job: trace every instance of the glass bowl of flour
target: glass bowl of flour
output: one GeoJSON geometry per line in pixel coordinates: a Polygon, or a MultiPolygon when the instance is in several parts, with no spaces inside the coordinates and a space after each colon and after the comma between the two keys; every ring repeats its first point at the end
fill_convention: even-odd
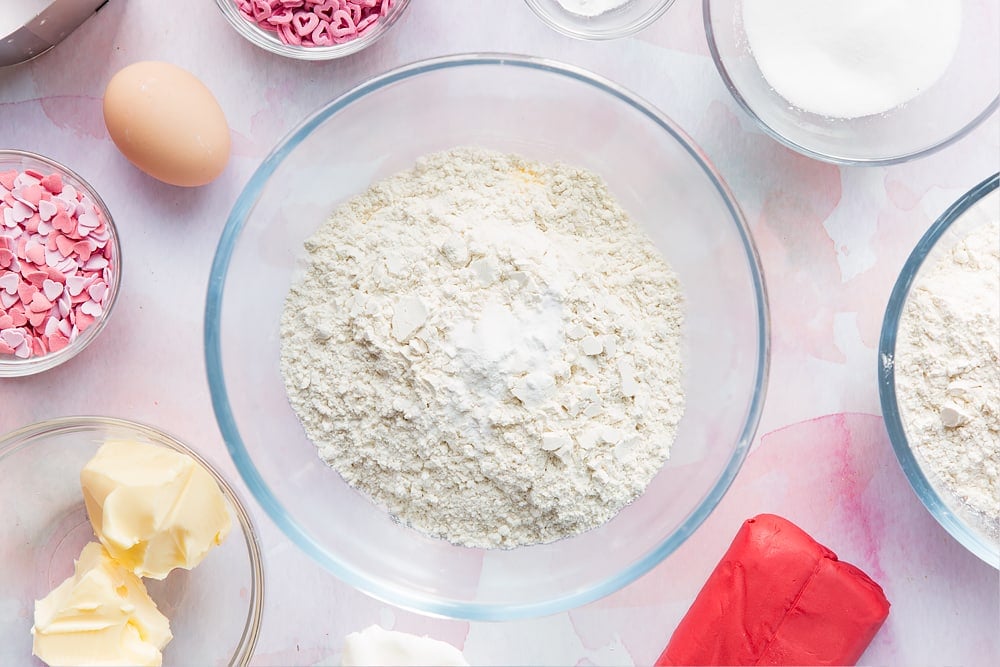
{"type": "Polygon", "coordinates": [[[769,135],[800,153],[833,163],[859,165],[899,163],[935,151],[965,136],[997,109],[1000,92],[1000,60],[995,56],[1000,38],[1000,7],[987,0],[703,0],[704,22],[713,59],[733,97],[769,135]]]}
{"type": "Polygon", "coordinates": [[[641,31],[659,19],[673,4],[674,0],[525,0],[526,4],[543,22],[556,31],[569,36],[581,39],[604,40],[623,38],[641,31]]]}
{"type": "Polygon", "coordinates": [[[560,63],[507,55],[475,55],[428,60],[387,73],[330,102],[298,127],[263,161],[234,206],[214,259],[206,310],[206,362],[215,412],[234,462],[257,500],[291,540],[336,576],[379,599],[421,612],[467,619],[507,619],[556,613],[612,593],[664,560],[702,523],[724,495],[747,454],[763,402],[768,356],[768,319],[763,281],[749,230],[727,187],[689,138],[661,113],[610,82],[560,63]]]}
{"type": "Polygon", "coordinates": [[[1000,568],[1000,316],[1000,176],[994,174],[961,197],[941,216],[918,243],[900,273],[887,305],[879,347],[879,389],[883,413],[895,453],[914,491],[936,520],[960,543],[985,562],[1000,568]]]}

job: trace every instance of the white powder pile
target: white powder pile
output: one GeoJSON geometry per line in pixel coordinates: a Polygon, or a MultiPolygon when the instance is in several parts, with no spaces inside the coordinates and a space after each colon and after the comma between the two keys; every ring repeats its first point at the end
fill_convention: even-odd
{"type": "Polygon", "coordinates": [[[1000,223],[995,222],[977,227],[920,277],[911,290],[900,321],[894,365],[897,399],[907,436],[919,459],[949,490],[995,526],[1000,525],[1000,223]]]}
{"type": "Polygon", "coordinates": [[[586,17],[594,17],[621,8],[633,0],[557,0],[560,5],[566,10],[574,14],[586,17]]]}
{"type": "Polygon", "coordinates": [[[504,548],[556,540],[603,524],[643,491],[667,457],[683,410],[680,350],[682,303],[678,281],[653,244],[636,229],[596,175],[563,165],[548,166],[480,149],[458,149],[421,158],[415,167],[377,184],[344,205],[306,242],[310,263],[305,279],[289,291],[282,323],[282,368],[291,404],[325,462],[405,524],[460,545],[504,548]]]}
{"type": "Polygon", "coordinates": [[[961,0],[744,0],[742,10],[743,25],[749,47],[765,79],[774,90],[794,106],[806,111],[834,118],[853,118],[883,113],[910,101],[933,85],[948,69],[958,46],[962,20],[961,0]]]}

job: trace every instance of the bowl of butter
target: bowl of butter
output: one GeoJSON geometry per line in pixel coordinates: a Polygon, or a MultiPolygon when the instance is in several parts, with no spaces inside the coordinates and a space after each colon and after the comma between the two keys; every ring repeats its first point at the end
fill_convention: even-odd
{"type": "Polygon", "coordinates": [[[0,505],[5,513],[0,533],[0,555],[4,564],[0,583],[0,664],[65,665],[136,665],[249,664],[259,632],[263,594],[263,575],[259,543],[251,520],[235,491],[204,459],[172,437],[143,424],[101,417],[69,417],[38,423],[0,437],[0,505]]]}

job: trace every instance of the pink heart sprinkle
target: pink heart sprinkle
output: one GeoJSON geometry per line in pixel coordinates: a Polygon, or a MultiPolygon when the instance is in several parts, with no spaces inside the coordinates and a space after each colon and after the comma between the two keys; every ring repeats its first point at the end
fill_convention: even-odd
{"type": "Polygon", "coordinates": [[[103,314],[103,309],[101,305],[91,300],[88,300],[79,307],[80,312],[91,316],[98,317],[103,314]]]}
{"type": "Polygon", "coordinates": [[[28,308],[31,312],[38,313],[46,312],[52,308],[52,304],[50,300],[48,300],[42,292],[36,292],[33,297],[31,303],[28,308]]]}
{"type": "Polygon", "coordinates": [[[63,185],[61,177],[59,174],[53,174],[44,177],[40,180],[40,184],[53,195],[59,195],[63,190],[63,185]]]}
{"type": "Polygon", "coordinates": [[[31,285],[25,282],[21,282],[17,289],[18,295],[22,303],[27,304],[31,302],[34,296],[38,291],[38,289],[31,285]]]}
{"type": "Polygon", "coordinates": [[[48,273],[44,271],[29,271],[24,274],[24,279],[37,288],[42,288],[45,282],[48,278],[48,273]]]}
{"type": "Polygon", "coordinates": [[[83,266],[84,269],[89,270],[99,270],[109,266],[108,260],[103,257],[97,256],[92,256],[83,266]]]}
{"type": "Polygon", "coordinates": [[[78,275],[73,276],[68,276],[66,280],[66,285],[70,295],[72,296],[76,296],[82,293],[86,285],[86,277],[78,275]]]}
{"type": "Polygon", "coordinates": [[[35,213],[30,207],[19,201],[15,201],[14,205],[11,207],[13,214],[13,218],[16,223],[20,223],[30,218],[35,213]]]}
{"type": "Polygon", "coordinates": [[[8,272],[1,276],[0,277],[0,288],[4,289],[9,294],[16,294],[20,279],[16,273],[8,272]]]}
{"type": "Polygon", "coordinates": [[[56,333],[48,337],[48,345],[50,352],[54,353],[65,348],[69,345],[69,339],[60,333],[56,333]]]}
{"type": "Polygon", "coordinates": [[[59,211],[56,205],[50,201],[43,200],[38,203],[38,214],[43,222],[48,222],[59,211]]]}
{"type": "Polygon", "coordinates": [[[59,327],[61,320],[56,316],[54,315],[49,317],[45,320],[43,333],[47,337],[59,332],[59,327]]]}
{"type": "Polygon", "coordinates": [[[107,284],[102,281],[98,281],[91,285],[88,292],[92,300],[98,303],[102,302],[108,290],[107,284]]]}
{"type": "Polygon", "coordinates": [[[94,323],[95,319],[94,317],[86,313],[82,312],[83,311],[78,309],[76,317],[76,329],[81,332],[84,331],[94,323]]]}
{"type": "Polygon", "coordinates": [[[15,348],[21,345],[25,339],[24,333],[16,329],[9,328],[0,332],[0,338],[8,345],[13,348],[15,348]]]}
{"type": "Polygon", "coordinates": [[[61,295],[64,289],[62,284],[46,278],[43,283],[43,290],[45,297],[51,301],[53,301],[61,295]]]}
{"type": "Polygon", "coordinates": [[[33,263],[37,265],[44,265],[46,262],[46,251],[45,247],[37,243],[32,244],[34,245],[26,246],[25,251],[25,258],[33,263]]]}

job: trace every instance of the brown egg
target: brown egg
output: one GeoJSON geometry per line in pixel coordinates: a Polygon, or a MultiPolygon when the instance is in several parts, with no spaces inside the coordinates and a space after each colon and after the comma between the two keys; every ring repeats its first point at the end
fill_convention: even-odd
{"type": "Polygon", "coordinates": [[[162,62],[139,62],[120,70],[110,81],[104,94],[103,109],[106,126],[113,141],[126,158],[142,171],[168,184],[187,187],[204,185],[215,179],[224,169],[230,155],[230,133],[224,113],[209,89],[192,74],[176,66],[162,62]]]}

